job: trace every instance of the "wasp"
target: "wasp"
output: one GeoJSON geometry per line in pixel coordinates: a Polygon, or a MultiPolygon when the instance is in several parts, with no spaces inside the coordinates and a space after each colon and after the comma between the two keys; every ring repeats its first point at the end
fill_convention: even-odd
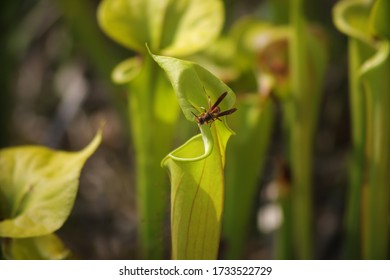
{"type": "Polygon", "coordinates": [[[217,119],[217,120],[221,121],[220,117],[234,113],[237,109],[235,108],[230,109],[225,111],[221,111],[220,107],[218,106],[226,96],[228,92],[225,92],[221,94],[221,95],[216,101],[213,105],[211,105],[211,101],[209,95],[208,97],[209,109],[207,110],[204,109],[204,113],[203,111],[199,116],[192,112],[191,113],[195,116],[196,120],[199,125],[207,124],[211,124],[213,122],[217,119]]]}

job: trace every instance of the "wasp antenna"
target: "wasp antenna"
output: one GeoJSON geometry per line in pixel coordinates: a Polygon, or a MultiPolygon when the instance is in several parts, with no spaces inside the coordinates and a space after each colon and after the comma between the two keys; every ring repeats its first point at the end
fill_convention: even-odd
{"type": "Polygon", "coordinates": [[[191,112],[194,116],[197,122],[199,122],[199,118],[196,114],[191,111],[191,112]]]}
{"type": "Polygon", "coordinates": [[[205,85],[202,85],[205,95],[208,96],[207,92],[204,86],[205,85]]]}
{"type": "Polygon", "coordinates": [[[211,98],[207,93],[206,89],[205,89],[204,85],[202,85],[204,92],[208,99],[208,103],[209,109],[211,106],[211,98]]]}

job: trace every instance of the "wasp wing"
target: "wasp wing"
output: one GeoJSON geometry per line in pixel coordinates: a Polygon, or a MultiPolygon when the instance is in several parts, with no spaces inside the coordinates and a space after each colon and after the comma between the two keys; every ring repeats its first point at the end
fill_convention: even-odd
{"type": "Polygon", "coordinates": [[[227,115],[234,113],[237,109],[238,108],[234,108],[227,110],[219,113],[214,116],[214,117],[218,117],[216,118],[227,115]]]}
{"type": "Polygon", "coordinates": [[[210,108],[209,110],[211,111],[216,108],[218,107],[218,106],[226,96],[227,94],[227,92],[222,93],[221,95],[216,101],[210,108]]]}

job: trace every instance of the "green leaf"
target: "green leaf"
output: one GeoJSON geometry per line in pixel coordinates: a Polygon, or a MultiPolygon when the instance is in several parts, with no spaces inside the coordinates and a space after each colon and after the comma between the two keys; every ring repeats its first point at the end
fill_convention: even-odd
{"type": "Polygon", "coordinates": [[[209,130],[214,141],[208,156],[198,160],[198,156],[204,154],[204,143],[200,134],[194,137],[182,146],[173,152],[164,159],[163,163],[169,170],[171,182],[171,222],[172,244],[172,259],[216,259],[220,242],[221,222],[223,207],[224,179],[224,171],[225,153],[226,145],[231,133],[222,123],[215,122],[209,130]]]}
{"type": "Polygon", "coordinates": [[[228,92],[228,94],[219,106],[222,111],[232,108],[232,107],[235,102],[235,96],[232,90],[225,84],[207,70],[195,63],[170,57],[160,56],[151,54],[153,58],[167,74],[171,82],[177,96],[179,104],[186,118],[191,121],[196,121],[193,113],[198,114],[204,110],[201,108],[208,108],[208,96],[213,104],[223,92],[228,92]]]}
{"type": "Polygon", "coordinates": [[[111,77],[114,82],[118,84],[125,84],[130,82],[131,81],[140,74],[140,73],[142,69],[142,60],[138,57],[133,57],[125,60],[118,64],[114,69],[112,73],[111,77]]]}
{"type": "MultiPolygon", "coordinates": [[[[172,237],[172,258],[177,259],[216,259],[220,241],[221,221],[223,202],[225,151],[227,142],[232,132],[227,126],[225,117],[223,117],[222,122],[216,121],[209,125],[199,125],[201,134],[195,136],[179,148],[167,155],[162,163],[169,170],[171,181],[171,215],[172,237]]],[[[234,105],[235,96],[231,89],[205,69],[194,63],[169,57],[158,56],[151,54],[154,59],[166,72],[176,93],[181,109],[188,120],[195,122],[197,118],[192,114],[198,114],[217,100],[223,92],[228,92],[227,96],[219,105],[222,111],[229,109],[234,105]]]]}
{"type": "Polygon", "coordinates": [[[88,146],[79,152],[71,152],[55,151],[41,146],[28,146],[9,148],[0,150],[0,205],[1,209],[0,236],[5,237],[21,238],[45,235],[53,232],[61,227],[69,215],[74,203],[78,187],[78,181],[81,170],[85,162],[96,149],[101,141],[102,135],[100,131],[88,146]]]}
{"type": "Polygon", "coordinates": [[[366,1],[342,1],[338,2],[333,11],[333,19],[336,26],[339,30],[349,36],[348,44],[349,60],[349,96],[351,107],[352,143],[353,148],[351,156],[350,177],[349,192],[347,204],[346,227],[346,248],[345,253],[347,258],[361,258],[361,236],[360,232],[362,228],[361,221],[363,212],[361,208],[362,189],[366,183],[365,180],[367,167],[365,162],[367,121],[367,96],[364,91],[361,82],[360,67],[373,53],[373,48],[367,28],[370,9],[370,4],[366,1]]]}
{"type": "Polygon", "coordinates": [[[101,27],[110,37],[119,43],[129,48],[143,53],[145,42],[150,42],[150,35],[148,31],[148,26],[147,21],[148,17],[147,5],[148,1],[137,0],[139,1],[118,0],[114,1],[110,0],[101,1],[98,11],[98,20],[101,27]]]}
{"type": "Polygon", "coordinates": [[[165,0],[104,0],[99,7],[98,16],[99,22],[103,30],[117,42],[129,48],[141,53],[145,53],[144,44],[148,43],[151,49],[167,55],[184,56],[195,52],[207,46],[214,39],[218,36],[222,27],[224,18],[223,6],[221,0],[179,0],[175,1],[165,0]]]}
{"type": "Polygon", "coordinates": [[[367,259],[383,259],[388,256],[389,228],[383,225],[383,221],[387,219],[390,202],[390,191],[388,185],[390,178],[389,172],[390,162],[390,131],[388,126],[390,101],[390,83],[388,78],[390,74],[390,51],[388,18],[389,8],[389,1],[373,1],[355,0],[353,1],[342,1],[335,7],[334,19],[338,28],[349,36],[349,42],[351,103],[354,150],[351,181],[346,231],[347,237],[347,249],[348,257],[356,258],[362,256],[367,259]]]}
{"type": "Polygon", "coordinates": [[[3,253],[6,259],[19,260],[61,260],[70,256],[70,252],[65,246],[57,235],[53,234],[52,234],[29,238],[22,238],[4,239],[2,243],[3,253]]]}
{"type": "Polygon", "coordinates": [[[374,4],[373,8],[372,8],[370,25],[371,27],[372,33],[380,37],[385,38],[388,40],[390,39],[390,27],[389,23],[390,13],[390,1],[388,0],[377,0],[374,4]]]}
{"type": "Polygon", "coordinates": [[[366,217],[363,238],[364,257],[368,259],[383,259],[388,256],[389,234],[389,227],[382,224],[387,218],[390,205],[390,190],[389,186],[390,176],[390,131],[388,123],[390,117],[390,113],[389,109],[390,105],[390,81],[388,77],[390,76],[390,42],[387,40],[377,42],[378,50],[374,55],[364,62],[360,69],[362,80],[367,96],[368,109],[367,112],[367,143],[366,147],[367,155],[367,159],[366,170],[368,170],[366,200],[364,200],[365,211],[366,217]]]}
{"type": "Polygon", "coordinates": [[[335,6],[334,11],[334,22],[338,29],[349,36],[357,38],[370,44],[369,31],[369,27],[368,23],[369,15],[369,9],[371,5],[371,1],[363,0],[354,0],[350,1],[341,1],[335,6]]]}
{"type": "Polygon", "coordinates": [[[141,71],[133,80],[127,84],[129,122],[130,126],[135,155],[136,182],[137,212],[139,219],[138,232],[139,258],[146,259],[160,259],[164,257],[164,241],[161,237],[164,233],[164,222],[165,212],[168,207],[168,194],[169,188],[166,173],[160,166],[161,160],[172,148],[175,126],[179,113],[179,109],[174,92],[165,74],[150,56],[146,56],[143,60],[141,71]]]}

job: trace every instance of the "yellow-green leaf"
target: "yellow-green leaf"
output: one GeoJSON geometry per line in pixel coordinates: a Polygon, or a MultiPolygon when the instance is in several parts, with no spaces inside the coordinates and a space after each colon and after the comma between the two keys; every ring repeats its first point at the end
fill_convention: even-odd
{"type": "Polygon", "coordinates": [[[153,51],[169,55],[182,56],[190,54],[200,50],[208,45],[214,39],[218,36],[223,25],[224,15],[223,6],[221,0],[178,0],[174,1],[168,0],[103,0],[100,6],[98,13],[99,22],[103,30],[117,42],[129,48],[141,53],[145,52],[145,43],[148,43],[150,47],[153,51]]]}
{"type": "Polygon", "coordinates": [[[131,81],[139,74],[140,74],[142,67],[142,61],[140,57],[134,56],[136,57],[129,58],[123,61],[116,66],[113,71],[111,77],[114,82],[118,84],[125,84],[131,81]]]}
{"type": "Polygon", "coordinates": [[[70,251],[66,247],[58,236],[54,234],[50,234],[41,236],[28,238],[22,238],[4,239],[2,243],[3,250],[3,254],[6,259],[19,260],[61,260],[66,258],[70,256],[70,251]]]}
{"type": "Polygon", "coordinates": [[[216,259],[220,241],[221,222],[223,207],[224,183],[224,175],[225,153],[226,145],[231,133],[222,123],[215,122],[209,130],[214,140],[212,144],[211,150],[207,157],[197,160],[200,156],[204,154],[204,144],[201,134],[194,137],[182,146],[173,152],[164,159],[163,163],[169,170],[171,182],[171,222],[172,244],[172,259],[216,259]]]}
{"type": "Polygon", "coordinates": [[[369,27],[368,23],[371,1],[363,0],[354,0],[350,1],[341,1],[335,6],[334,11],[334,22],[338,29],[349,36],[357,38],[368,43],[370,42],[369,33],[368,31],[369,27]]]}
{"type": "Polygon", "coordinates": [[[390,74],[390,52],[388,16],[389,12],[389,1],[352,0],[348,1],[342,1],[337,4],[334,11],[334,19],[337,27],[349,37],[349,44],[351,103],[354,151],[353,177],[350,192],[349,210],[346,231],[348,237],[347,250],[350,257],[354,258],[362,256],[367,259],[385,259],[388,253],[389,235],[389,229],[383,226],[383,221],[387,219],[390,202],[388,183],[390,179],[389,172],[390,160],[390,133],[388,123],[390,116],[388,109],[390,105],[390,83],[388,78],[390,74]]]}
{"type": "Polygon", "coordinates": [[[45,235],[55,231],[61,227],[69,215],[74,203],[78,187],[80,172],[85,162],[96,149],[101,141],[102,136],[100,131],[88,146],[79,152],[71,152],[55,151],[41,146],[26,146],[9,148],[0,150],[0,210],[1,215],[0,226],[0,237],[23,238],[45,235]]]}
{"type": "MultiPolygon", "coordinates": [[[[172,258],[177,259],[216,259],[220,241],[221,221],[223,206],[224,180],[225,151],[227,142],[232,133],[226,123],[226,118],[222,117],[222,121],[216,120],[208,125],[198,125],[202,133],[195,136],[167,156],[162,163],[169,170],[171,181],[171,216],[172,238],[172,258]]],[[[166,72],[176,93],[179,104],[187,119],[196,123],[195,114],[199,115],[218,99],[222,93],[227,92],[225,99],[219,104],[221,111],[231,109],[234,104],[235,96],[232,90],[207,70],[194,63],[169,57],[158,56],[151,54],[154,59],[166,72]]]]}
{"type": "Polygon", "coordinates": [[[151,54],[154,60],[165,70],[177,96],[179,104],[185,116],[188,120],[195,121],[195,118],[193,114],[198,114],[209,107],[209,101],[208,97],[210,97],[210,102],[213,103],[219,98],[222,93],[227,92],[228,94],[220,104],[219,106],[222,111],[229,109],[235,104],[235,96],[233,92],[229,87],[207,70],[195,63],[188,61],[164,56],[160,56],[151,54]]]}
{"type": "Polygon", "coordinates": [[[388,40],[390,39],[390,27],[389,23],[390,13],[390,1],[388,0],[377,0],[374,4],[371,14],[371,20],[370,24],[372,31],[375,35],[380,37],[385,38],[388,40]]]}

